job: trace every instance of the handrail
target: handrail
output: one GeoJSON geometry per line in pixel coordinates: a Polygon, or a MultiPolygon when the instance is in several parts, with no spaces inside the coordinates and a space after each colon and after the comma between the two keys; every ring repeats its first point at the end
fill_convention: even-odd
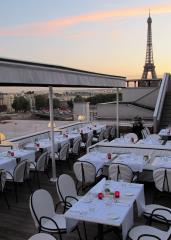
{"type": "MultiPolygon", "coordinates": [[[[8,141],[13,142],[21,141],[22,140],[32,137],[38,137],[39,135],[46,134],[46,133],[49,134],[50,130],[44,130],[46,131],[42,131],[33,133],[23,136],[10,139],[8,139],[8,141]]],[[[54,128],[54,132],[61,132],[63,130],[68,128],[69,127],[81,125],[83,125],[89,122],[84,121],[86,122],[77,122],[61,126],[57,128],[54,128]]]]}
{"type": "Polygon", "coordinates": [[[128,88],[131,87],[135,88],[135,87],[137,88],[142,87],[146,88],[147,87],[155,87],[160,86],[161,80],[162,79],[157,79],[153,80],[149,79],[147,80],[141,79],[143,80],[139,79],[135,79],[131,80],[126,80],[126,84],[128,88]],[[131,83],[133,86],[130,86],[131,83]],[[156,84],[153,84],[154,83],[156,84]]]}
{"type": "Polygon", "coordinates": [[[168,82],[170,75],[169,73],[164,73],[162,80],[162,81],[159,92],[157,99],[157,100],[154,113],[153,115],[153,119],[154,133],[157,133],[159,121],[160,121],[162,111],[165,97],[167,90],[168,82]]]}
{"type": "Polygon", "coordinates": [[[158,91],[159,87],[158,85],[157,87],[156,87],[144,95],[140,97],[133,102],[137,103],[136,102],[141,100],[145,98],[150,95],[152,95],[150,94],[156,91],[158,91]]]}

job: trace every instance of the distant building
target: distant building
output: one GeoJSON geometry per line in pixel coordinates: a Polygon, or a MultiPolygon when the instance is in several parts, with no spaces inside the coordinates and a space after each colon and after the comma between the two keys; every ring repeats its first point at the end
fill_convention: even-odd
{"type": "Polygon", "coordinates": [[[5,105],[7,108],[7,112],[12,112],[15,110],[12,108],[12,104],[14,100],[15,95],[14,94],[0,93],[0,106],[5,105]]]}

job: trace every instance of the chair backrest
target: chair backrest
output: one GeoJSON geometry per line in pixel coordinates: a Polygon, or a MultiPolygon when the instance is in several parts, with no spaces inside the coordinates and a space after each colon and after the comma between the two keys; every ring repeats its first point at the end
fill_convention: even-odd
{"type": "Polygon", "coordinates": [[[147,136],[151,133],[147,132],[150,131],[145,129],[147,128],[143,128],[141,131],[141,132],[143,139],[147,138],[147,136]]]}
{"type": "Polygon", "coordinates": [[[47,163],[47,160],[48,152],[45,152],[41,154],[37,161],[36,166],[37,171],[44,171],[47,163]]]}
{"type": "Polygon", "coordinates": [[[73,167],[74,173],[76,177],[79,182],[87,183],[91,183],[95,182],[96,176],[96,170],[95,166],[91,163],[86,161],[78,161],[74,163],[73,167]]]}
{"type": "Polygon", "coordinates": [[[147,135],[150,135],[150,131],[148,127],[144,127],[144,131],[145,130],[147,135]]]}
{"type": "Polygon", "coordinates": [[[124,138],[129,139],[131,140],[129,141],[135,142],[139,141],[138,140],[138,136],[134,133],[129,133],[127,134],[126,135],[125,133],[124,138]],[[134,141],[132,141],[132,140],[133,140],[134,141]]]}
{"type": "Polygon", "coordinates": [[[29,160],[25,160],[26,162],[25,171],[24,175],[24,179],[29,179],[30,173],[30,168],[31,162],[30,164],[29,160]]]}
{"type": "Polygon", "coordinates": [[[6,178],[6,172],[5,171],[0,169],[0,192],[3,192],[5,186],[6,178]]]}
{"type": "Polygon", "coordinates": [[[68,143],[67,143],[63,145],[60,150],[59,155],[59,159],[62,160],[67,160],[68,155],[69,145],[68,143]]]}
{"type": "Polygon", "coordinates": [[[159,191],[164,192],[171,192],[171,168],[159,168],[153,171],[153,177],[155,184],[155,186],[159,191]]]}
{"type": "Polygon", "coordinates": [[[56,240],[56,238],[49,234],[43,233],[40,233],[36,234],[29,238],[28,240],[56,240]]]}
{"type": "Polygon", "coordinates": [[[110,131],[111,131],[110,127],[107,127],[104,131],[103,137],[106,139],[109,139],[110,135],[110,131]]]}
{"type": "Polygon", "coordinates": [[[32,217],[34,221],[36,228],[39,229],[39,222],[40,218],[44,216],[47,217],[52,218],[55,214],[55,212],[53,200],[49,192],[43,189],[38,189],[40,190],[37,190],[30,196],[29,205],[32,217]]]}
{"type": "Polygon", "coordinates": [[[14,182],[24,182],[25,173],[26,169],[26,161],[24,160],[20,162],[16,165],[16,166],[13,173],[14,182]]]}
{"type": "Polygon", "coordinates": [[[110,134],[111,138],[114,138],[115,137],[116,129],[114,125],[110,130],[110,134]]]}
{"type": "Polygon", "coordinates": [[[99,142],[103,140],[104,138],[104,131],[106,130],[102,129],[99,135],[99,139],[98,137],[99,142]]]}
{"type": "Polygon", "coordinates": [[[86,144],[86,148],[90,147],[92,144],[93,135],[91,134],[89,134],[87,138],[86,144]]]}
{"type": "Polygon", "coordinates": [[[81,153],[80,152],[80,149],[81,139],[78,138],[75,142],[74,140],[72,151],[72,153],[77,154],[81,153]]]}
{"type": "Polygon", "coordinates": [[[109,178],[110,179],[116,181],[122,180],[126,182],[132,182],[133,178],[133,173],[132,169],[128,166],[124,164],[116,163],[114,163],[110,165],[108,170],[109,178]]]}
{"type": "Polygon", "coordinates": [[[74,180],[73,179],[70,175],[66,174],[63,174],[59,176],[56,182],[56,187],[57,191],[60,201],[65,201],[66,196],[71,196],[77,198],[77,192],[74,180]]]}

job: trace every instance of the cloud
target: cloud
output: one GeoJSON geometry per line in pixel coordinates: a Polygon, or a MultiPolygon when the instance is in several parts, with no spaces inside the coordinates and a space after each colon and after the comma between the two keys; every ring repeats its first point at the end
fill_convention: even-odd
{"type": "Polygon", "coordinates": [[[93,23],[97,22],[106,21],[114,18],[123,17],[127,18],[128,17],[138,16],[146,14],[147,16],[147,12],[149,8],[149,6],[152,10],[152,15],[157,14],[170,13],[171,11],[171,4],[167,5],[154,5],[141,7],[131,8],[120,8],[107,11],[101,11],[89,13],[81,15],[66,17],[56,19],[48,21],[36,23],[28,24],[24,24],[19,26],[13,27],[4,28],[0,28],[0,36],[40,36],[42,35],[47,36],[61,33],[61,31],[68,27],[84,23],[93,23]]]}

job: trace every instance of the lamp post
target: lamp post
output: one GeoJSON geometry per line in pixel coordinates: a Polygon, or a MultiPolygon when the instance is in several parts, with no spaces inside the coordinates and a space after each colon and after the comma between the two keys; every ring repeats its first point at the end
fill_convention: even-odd
{"type": "Polygon", "coordinates": [[[50,120],[51,136],[51,145],[52,161],[52,176],[51,181],[54,182],[56,181],[56,164],[55,159],[54,144],[54,121],[53,106],[53,87],[51,86],[49,86],[49,98],[50,114],[50,120]]]}

